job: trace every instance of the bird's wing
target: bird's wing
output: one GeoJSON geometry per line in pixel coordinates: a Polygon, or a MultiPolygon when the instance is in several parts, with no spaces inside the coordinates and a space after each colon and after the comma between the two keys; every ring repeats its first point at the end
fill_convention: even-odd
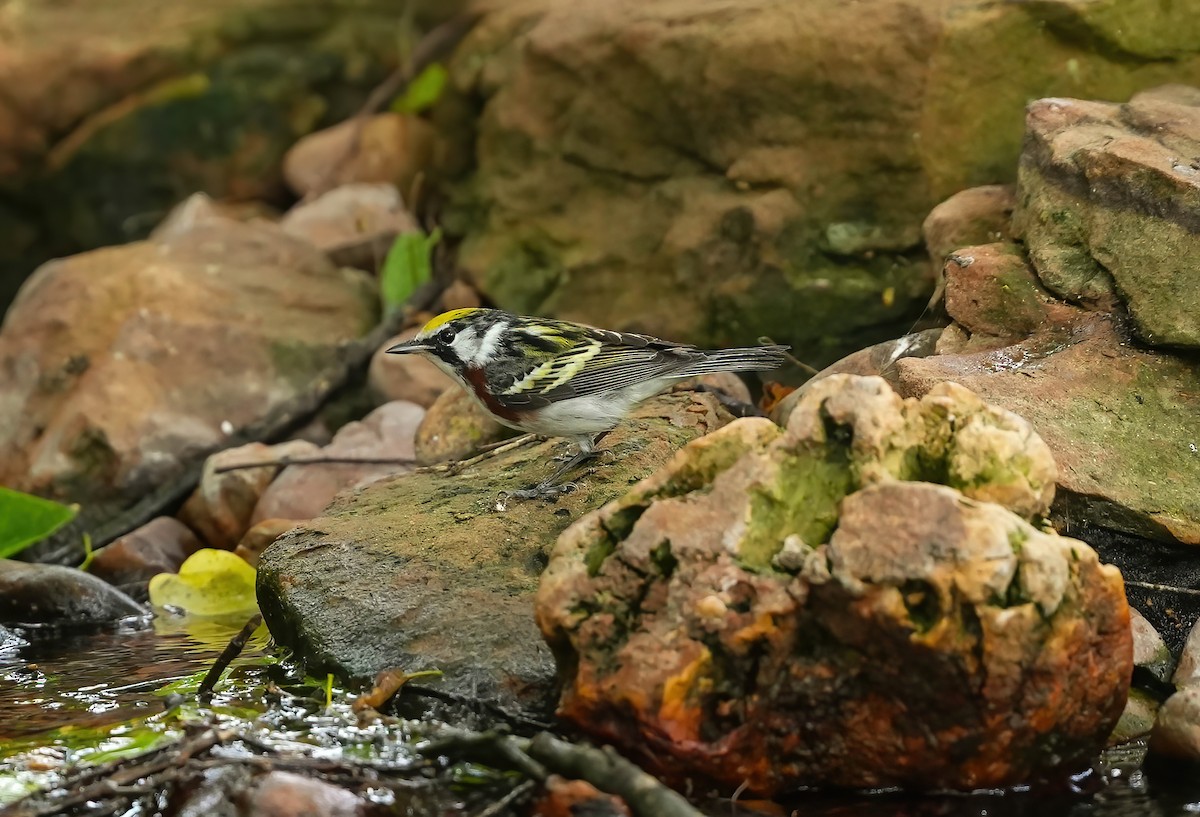
{"type": "Polygon", "coordinates": [[[695,347],[672,343],[647,336],[594,329],[589,329],[560,351],[548,355],[520,375],[515,377],[495,396],[505,405],[514,409],[542,407],[558,401],[614,390],[668,375],[698,360],[702,355],[695,347]]]}

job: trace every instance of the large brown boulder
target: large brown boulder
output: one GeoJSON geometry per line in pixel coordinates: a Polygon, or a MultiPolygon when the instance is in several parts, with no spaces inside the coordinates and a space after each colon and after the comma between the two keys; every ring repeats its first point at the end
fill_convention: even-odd
{"type": "Polygon", "coordinates": [[[538,622],[556,654],[565,684],[559,714],[601,739],[615,742],[664,774],[772,793],[802,784],[872,787],[971,788],[1014,784],[1061,765],[1084,762],[1103,745],[1124,704],[1132,667],[1129,615],[1118,570],[1101,565],[1089,546],[1030,524],[1048,510],[1055,470],[1047,449],[1025,421],[947,383],[920,400],[901,400],[881,379],[834,375],[807,392],[783,431],[765,420],[741,420],[684,448],[665,468],[564,532],[552,553],[538,593],[538,622]]]}
{"type": "MultiPolygon", "coordinates": [[[[280,165],[286,151],[301,136],[352,115],[367,93],[396,65],[406,2],[397,0],[367,4],[346,0],[219,0],[189,5],[167,0],[68,0],[6,7],[2,27],[4,50],[0,65],[0,192],[0,311],[4,308],[22,279],[48,258],[144,237],[174,204],[199,189],[221,198],[240,200],[286,196],[280,165]]],[[[454,0],[427,5],[443,17],[464,3],[454,0]]]]}
{"type": "Polygon", "coordinates": [[[373,283],[364,274],[335,268],[317,250],[268,224],[245,224],[214,218],[160,240],[98,250],[46,264],[26,283],[0,329],[0,484],[80,504],[92,520],[121,511],[236,439],[237,433],[271,416],[339,364],[339,347],[370,330],[379,315],[373,283]]]}
{"type": "Polygon", "coordinates": [[[1123,99],[1158,82],[1200,80],[1200,37],[1193,37],[1196,14],[1155,0],[1052,0],[1035,3],[997,3],[990,0],[818,0],[786,4],[770,0],[528,0],[497,5],[458,51],[451,70],[472,118],[483,104],[476,132],[462,159],[472,169],[458,184],[446,225],[464,236],[459,259],[489,299],[513,311],[547,313],[703,343],[749,342],[764,334],[794,344],[800,357],[816,364],[907,328],[934,285],[920,245],[921,223],[935,203],[973,183],[1014,181],[1022,136],[1022,112],[1029,98],[1065,93],[1123,99]]]}

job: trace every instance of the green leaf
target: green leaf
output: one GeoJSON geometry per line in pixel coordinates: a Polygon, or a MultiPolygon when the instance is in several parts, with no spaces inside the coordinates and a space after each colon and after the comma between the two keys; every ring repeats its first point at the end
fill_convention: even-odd
{"type": "Polygon", "coordinates": [[[201,616],[221,616],[237,613],[253,613],[257,608],[255,589],[255,569],[235,554],[224,550],[202,549],[192,554],[181,566],[178,574],[158,574],[149,582],[149,596],[151,604],[157,607],[170,606],[181,608],[191,614],[201,616]]]}
{"type": "Polygon", "coordinates": [[[419,232],[402,234],[397,236],[385,259],[380,275],[380,287],[385,311],[390,312],[401,307],[421,285],[432,278],[432,251],[441,239],[441,229],[436,229],[428,236],[419,232]]]}
{"type": "Polygon", "coordinates": [[[430,65],[409,83],[404,92],[393,101],[390,107],[393,112],[414,114],[429,109],[441,98],[448,80],[448,72],[439,62],[430,65]]]}
{"type": "Polygon", "coordinates": [[[0,487],[0,558],[6,558],[20,552],[29,546],[47,537],[74,518],[79,509],[27,494],[0,487]]]}

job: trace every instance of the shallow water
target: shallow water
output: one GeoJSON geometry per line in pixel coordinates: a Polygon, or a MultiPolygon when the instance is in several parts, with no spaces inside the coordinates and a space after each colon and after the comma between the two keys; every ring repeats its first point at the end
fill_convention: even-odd
{"type": "MultiPolygon", "coordinates": [[[[421,731],[420,723],[397,721],[360,725],[350,709],[353,692],[333,688],[327,692],[318,679],[306,679],[274,657],[265,628],[260,628],[226,674],[211,702],[202,707],[191,698],[181,705],[170,694],[192,691],[243,622],[160,617],[148,629],[121,628],[97,632],[20,631],[30,644],[0,653],[0,807],[28,792],[57,785],[86,765],[134,756],[181,737],[190,722],[237,726],[241,733],[283,755],[333,760],[353,757],[405,775],[418,761],[411,747],[421,731]]],[[[1200,771],[1142,768],[1143,746],[1134,745],[1109,752],[1095,767],[1066,782],[1015,791],[929,797],[894,794],[800,793],[781,811],[813,817],[999,817],[1003,815],[1094,817],[1200,814],[1200,771]]],[[[415,815],[463,815],[477,812],[500,776],[481,768],[448,767],[434,779],[413,774],[412,788],[399,797],[394,788],[366,792],[381,812],[415,815]]],[[[768,812],[722,800],[711,800],[704,807],[711,815],[754,815],[768,812]]],[[[128,814],[148,814],[154,809],[142,807],[128,814]]]]}

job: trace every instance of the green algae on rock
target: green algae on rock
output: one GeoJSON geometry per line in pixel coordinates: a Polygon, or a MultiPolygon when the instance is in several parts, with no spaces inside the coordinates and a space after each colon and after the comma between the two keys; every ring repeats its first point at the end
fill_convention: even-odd
{"type": "Polygon", "coordinates": [[[533,621],[532,600],[550,544],[574,518],[616,497],[664,463],[679,446],[732,420],[711,395],[685,392],[661,396],[646,403],[602,441],[605,460],[578,481],[577,489],[553,503],[508,501],[502,495],[540,480],[553,465],[551,458],[568,447],[564,441],[534,443],[488,458],[456,474],[443,467],[392,477],[341,495],[322,516],[280,537],[263,555],[259,569],[259,602],[273,636],[315,671],[332,671],[344,676],[369,677],[381,670],[399,665],[410,671],[435,667],[446,673],[442,687],[452,692],[522,706],[545,714],[550,708],[555,669],[533,621]]]}
{"type": "Polygon", "coordinates": [[[1048,94],[1127,96],[1157,83],[1200,79],[1200,46],[1177,36],[1172,15],[1156,0],[1128,0],[1128,16],[1108,0],[1014,3],[968,0],[781,3],[753,0],[733,10],[724,2],[610,0],[507,3],[485,16],[452,61],[453,82],[470,101],[477,132],[447,220],[448,230],[463,235],[460,261],[489,298],[506,309],[555,315],[707,344],[751,342],[763,334],[794,345],[800,357],[816,364],[905,330],[934,283],[920,251],[920,222],[937,202],[968,185],[1014,180],[1022,136],[1022,112],[1029,99],[1048,94]],[[1169,58],[1126,58],[1122,49],[1092,50],[1081,42],[1150,42],[1138,32],[1169,30],[1179,49],[1169,58]]]}
{"type": "Polygon", "coordinates": [[[1110,316],[1092,313],[1072,327],[1068,342],[1050,342],[1038,335],[1010,345],[978,351],[966,349],[932,357],[897,361],[892,377],[901,393],[916,396],[947,379],[955,379],[990,402],[1025,416],[1050,446],[1058,465],[1059,494],[1052,516],[1066,531],[1080,522],[1152,539],[1200,544],[1200,496],[1193,487],[1200,482],[1200,459],[1196,420],[1200,413],[1200,372],[1190,357],[1142,349],[1132,343],[1110,316]]]}
{"type": "Polygon", "coordinates": [[[1138,338],[1154,346],[1200,348],[1200,291],[1194,272],[1200,264],[1200,89],[1172,86],[1140,94],[1124,105],[1047,98],[1030,106],[1027,122],[1029,138],[1020,165],[1020,200],[1014,221],[1042,281],[1059,295],[1072,300],[1104,304],[1120,301],[1128,308],[1138,338]]]}
{"type": "Polygon", "coordinates": [[[617,500],[579,520],[560,536],[538,589],[538,623],[555,653],[565,685],[559,713],[598,738],[615,743],[680,784],[688,777],[769,794],[800,785],[972,788],[1013,784],[1066,763],[1083,762],[1102,746],[1122,710],[1132,667],[1128,611],[1118,570],[1103,566],[1088,546],[1034,526],[1053,498],[1055,471],[1048,449],[1022,418],[984,403],[964,388],[944,382],[921,400],[899,398],[882,379],[832,375],[805,392],[783,431],[762,419],[742,419],[683,448],[667,465],[617,500]]]}

